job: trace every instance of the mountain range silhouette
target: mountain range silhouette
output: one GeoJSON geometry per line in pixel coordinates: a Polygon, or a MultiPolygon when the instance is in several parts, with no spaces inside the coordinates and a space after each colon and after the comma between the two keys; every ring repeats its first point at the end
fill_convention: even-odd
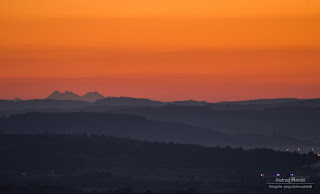
{"type": "Polygon", "coordinates": [[[103,95],[96,91],[94,92],[89,92],[82,96],[81,96],[70,91],[66,91],[63,93],[59,92],[61,91],[56,90],[50,95],[45,99],[60,100],[79,100],[83,101],[92,102],[97,101],[97,100],[105,98],[103,95]]]}

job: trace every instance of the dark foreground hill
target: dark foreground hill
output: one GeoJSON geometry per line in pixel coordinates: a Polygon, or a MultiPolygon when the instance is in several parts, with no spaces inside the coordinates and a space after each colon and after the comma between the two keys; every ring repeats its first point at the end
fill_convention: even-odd
{"type": "Polygon", "coordinates": [[[0,118],[0,131],[12,133],[35,134],[51,133],[70,134],[79,134],[83,133],[92,134],[101,134],[119,137],[129,137],[142,140],[161,141],[183,143],[188,143],[206,145],[219,145],[242,146],[278,145],[313,145],[312,142],[299,140],[282,136],[277,137],[257,135],[230,135],[203,128],[181,123],[173,122],[166,122],[151,120],[144,117],[132,115],[92,112],[76,112],[72,113],[28,113],[15,115],[0,118]]]}
{"type": "MultiPolygon", "coordinates": [[[[212,147],[206,147],[194,145],[138,141],[126,138],[119,138],[91,135],[25,135],[3,134],[0,137],[0,184],[27,185],[31,184],[60,186],[87,189],[113,190],[123,188],[130,188],[136,191],[167,191],[184,190],[191,188],[201,191],[238,193],[247,193],[261,189],[261,172],[267,177],[275,177],[276,172],[285,177],[292,173],[298,176],[313,177],[312,181],[317,181],[318,169],[313,167],[319,161],[319,157],[313,153],[303,154],[274,151],[266,149],[243,150],[239,149],[212,147]]],[[[314,190],[315,193],[320,190],[314,190]]]]}

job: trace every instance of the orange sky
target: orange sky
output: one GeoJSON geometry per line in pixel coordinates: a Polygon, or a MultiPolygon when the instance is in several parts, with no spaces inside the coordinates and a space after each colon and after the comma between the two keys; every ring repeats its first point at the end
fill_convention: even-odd
{"type": "Polygon", "coordinates": [[[148,0],[57,0],[53,1],[33,0],[1,0],[0,5],[0,98],[10,99],[16,97],[27,99],[44,97],[55,90],[72,90],[82,94],[88,91],[97,90],[107,96],[122,96],[145,97],[163,100],[180,100],[191,99],[213,101],[261,98],[293,97],[306,98],[320,97],[320,1],[316,0],[226,0],[222,1],[208,0],[156,0],[152,1],[148,0]]]}

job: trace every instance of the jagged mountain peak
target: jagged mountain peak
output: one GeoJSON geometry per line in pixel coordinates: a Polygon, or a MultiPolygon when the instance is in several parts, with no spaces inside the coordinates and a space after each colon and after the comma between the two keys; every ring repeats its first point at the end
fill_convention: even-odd
{"type": "Polygon", "coordinates": [[[105,98],[103,95],[96,91],[92,92],[89,92],[82,96],[83,100],[87,101],[92,102],[105,98]]]}
{"type": "Polygon", "coordinates": [[[95,92],[88,92],[83,96],[88,95],[93,95],[91,94],[98,95],[96,94],[101,95],[103,94],[101,94],[97,91],[93,91],[95,92]]]}
{"type": "Polygon", "coordinates": [[[51,94],[61,94],[61,92],[57,90],[56,90],[51,94]]]}
{"type": "Polygon", "coordinates": [[[61,92],[57,90],[55,90],[52,94],[47,97],[46,99],[61,100],[79,100],[84,101],[93,102],[100,99],[104,98],[104,96],[98,92],[97,91],[93,92],[89,92],[82,96],[79,95],[73,92],[68,90],[64,92],[61,92]]]}

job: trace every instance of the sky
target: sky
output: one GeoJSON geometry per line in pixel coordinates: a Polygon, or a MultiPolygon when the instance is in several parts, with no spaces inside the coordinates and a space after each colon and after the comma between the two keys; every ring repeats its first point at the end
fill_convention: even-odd
{"type": "Polygon", "coordinates": [[[0,99],[12,99],[18,97],[24,99],[44,98],[55,90],[63,91],[68,90],[81,94],[91,91],[98,91],[106,96],[120,96],[141,97],[165,101],[194,99],[212,102],[231,100],[241,100],[263,98],[316,98],[320,97],[320,0],[314,0],[196,0],[116,0],[57,0],[53,1],[43,0],[0,0],[0,99]]]}

